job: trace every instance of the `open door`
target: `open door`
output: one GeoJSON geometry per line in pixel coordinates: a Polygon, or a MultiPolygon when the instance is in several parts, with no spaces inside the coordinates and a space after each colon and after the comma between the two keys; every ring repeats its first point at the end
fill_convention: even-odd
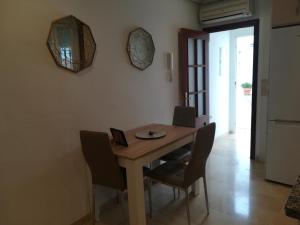
{"type": "Polygon", "coordinates": [[[208,43],[209,37],[208,33],[194,30],[185,29],[181,29],[179,33],[179,53],[180,75],[182,79],[182,89],[184,98],[185,106],[195,107],[197,116],[196,121],[196,127],[199,128],[204,126],[209,123],[209,96],[208,61],[208,43]]]}

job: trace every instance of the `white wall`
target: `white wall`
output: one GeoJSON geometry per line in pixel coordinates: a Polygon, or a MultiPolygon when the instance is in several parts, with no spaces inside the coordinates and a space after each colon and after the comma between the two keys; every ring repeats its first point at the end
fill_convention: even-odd
{"type": "Polygon", "coordinates": [[[189,0],[111,0],[107,1],[51,0],[30,0],[24,1],[10,0],[1,3],[0,12],[1,44],[0,59],[0,100],[1,104],[0,121],[0,225],[25,225],[29,224],[58,225],[70,224],[88,213],[88,197],[87,176],[79,142],[79,129],[107,131],[109,127],[117,127],[123,129],[131,128],[152,122],[170,123],[174,106],[178,103],[179,91],[177,61],[178,57],[178,45],[177,34],[180,27],[198,28],[197,7],[189,0]],[[74,15],[90,26],[97,44],[97,51],[93,66],[76,75],[56,66],[46,46],[46,41],[51,21],[70,14],[74,15]],[[139,25],[152,33],[156,47],[155,59],[152,66],[143,72],[132,67],[129,62],[126,51],[127,34],[139,25]],[[173,83],[168,82],[165,53],[169,51],[174,52],[175,69],[173,83]]]}
{"type": "Polygon", "coordinates": [[[229,96],[230,66],[230,31],[224,31],[210,34],[209,49],[209,87],[210,93],[209,97],[210,105],[210,122],[216,122],[217,126],[216,133],[216,137],[226,134],[229,130],[229,96]]]}
{"type": "Polygon", "coordinates": [[[263,1],[256,0],[258,10],[258,16],[260,19],[260,30],[259,53],[258,78],[258,87],[257,110],[257,120],[256,127],[257,125],[256,134],[256,153],[258,160],[265,161],[266,154],[267,124],[267,106],[268,100],[267,91],[264,91],[269,87],[262,86],[262,80],[268,80],[269,74],[270,45],[271,33],[271,16],[272,4],[271,0],[267,0],[263,1]]]}
{"type": "MultiPolygon", "coordinates": [[[[269,53],[270,47],[271,25],[271,20],[272,0],[254,0],[255,4],[253,5],[255,6],[254,15],[250,18],[246,18],[242,20],[244,20],[259,18],[260,22],[260,26],[259,33],[260,31],[259,44],[259,54],[258,77],[258,87],[257,110],[256,135],[256,155],[258,160],[264,161],[266,152],[266,139],[267,117],[267,100],[266,91],[261,91],[266,89],[268,87],[262,87],[262,79],[268,79],[269,69],[269,53]]],[[[212,26],[228,23],[236,22],[241,20],[236,20],[223,23],[209,25],[212,26]]]]}
{"type": "MultiPolygon", "coordinates": [[[[229,126],[229,131],[234,133],[236,128],[236,102],[237,88],[236,84],[237,74],[237,67],[236,62],[237,64],[236,46],[236,42],[238,37],[247,36],[253,36],[254,34],[254,28],[252,27],[248,27],[246,28],[242,28],[229,31],[230,33],[230,50],[231,48],[230,55],[230,95],[229,126]]],[[[247,81],[252,81],[252,71],[252,69],[250,74],[248,73],[251,77],[251,78],[246,78],[249,80],[247,81]]],[[[249,60],[253,61],[253,57],[249,60]]]]}

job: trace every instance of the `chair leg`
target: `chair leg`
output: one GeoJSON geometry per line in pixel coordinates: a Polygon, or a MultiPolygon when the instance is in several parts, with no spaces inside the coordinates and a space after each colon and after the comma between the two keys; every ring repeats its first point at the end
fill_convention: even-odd
{"type": "Polygon", "coordinates": [[[176,199],[176,189],[177,188],[173,187],[173,194],[174,202],[176,199]]]}
{"type": "Polygon", "coordinates": [[[118,191],[118,195],[121,203],[122,209],[124,216],[125,220],[129,219],[128,218],[128,213],[126,211],[125,203],[124,192],[120,191],[118,191]]]}
{"type": "Polygon", "coordinates": [[[151,161],[148,165],[149,168],[152,169],[153,169],[152,163],[151,161]]]}
{"type": "Polygon", "coordinates": [[[153,180],[149,179],[148,186],[148,193],[149,207],[149,217],[152,218],[152,181],[153,180]]]}
{"type": "Polygon", "coordinates": [[[93,197],[92,204],[91,215],[92,219],[91,217],[92,221],[92,224],[95,225],[95,217],[96,203],[95,196],[96,198],[96,189],[93,185],[93,195],[92,199],[93,197]]]}
{"type": "Polygon", "coordinates": [[[209,205],[208,198],[207,187],[206,178],[207,177],[203,176],[204,189],[205,193],[206,206],[207,210],[207,214],[209,214],[209,205]]]}
{"type": "Polygon", "coordinates": [[[116,203],[119,204],[120,202],[120,197],[121,199],[120,194],[119,190],[116,190],[116,203]]]}
{"type": "Polygon", "coordinates": [[[191,223],[190,213],[189,206],[189,195],[187,187],[185,190],[185,194],[186,208],[188,223],[188,225],[192,224],[191,223]]]}

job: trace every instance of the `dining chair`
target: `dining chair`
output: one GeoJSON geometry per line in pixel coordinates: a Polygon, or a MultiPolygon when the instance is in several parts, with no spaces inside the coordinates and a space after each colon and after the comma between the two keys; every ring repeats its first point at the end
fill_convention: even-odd
{"type": "MultiPolygon", "coordinates": [[[[194,107],[176,106],[174,109],[172,125],[177,126],[190,127],[195,128],[195,125],[196,111],[194,107]]],[[[161,157],[160,160],[167,162],[170,161],[178,161],[178,160],[186,162],[189,158],[191,153],[192,143],[183,146],[161,157]]],[[[174,187],[173,188],[173,192],[174,200],[176,199],[176,191],[174,187]]],[[[178,189],[178,198],[180,198],[180,189],[178,189]]]]}
{"type": "MultiPolygon", "coordinates": [[[[194,107],[175,106],[173,117],[173,123],[171,123],[175,126],[179,126],[195,128],[196,111],[194,107]]],[[[175,150],[160,158],[160,160],[167,161],[181,160],[182,159],[188,157],[186,156],[190,154],[192,144],[190,143],[176,150],[175,150]]]]}
{"type": "MultiPolygon", "coordinates": [[[[183,189],[185,193],[186,209],[187,213],[188,223],[190,225],[191,221],[190,217],[188,188],[198,180],[202,177],[204,186],[206,206],[207,210],[207,214],[209,214],[209,206],[207,188],[205,168],[206,168],[206,162],[212,149],[215,134],[216,124],[212,123],[200,129],[197,132],[195,141],[193,145],[191,156],[189,160],[188,165],[180,161],[170,161],[163,164],[150,171],[147,175],[150,179],[149,184],[149,191],[151,197],[151,188],[152,184],[151,180],[157,181],[170,186],[178,188],[183,189]]],[[[152,200],[150,197],[150,212],[152,212],[152,200]]]]}
{"type": "MultiPolygon", "coordinates": [[[[113,153],[111,145],[110,139],[107,133],[102,132],[86,131],[80,131],[80,137],[83,154],[91,172],[93,188],[93,208],[91,213],[94,220],[95,217],[95,186],[100,185],[115,189],[118,193],[117,198],[120,199],[124,213],[125,214],[124,198],[124,194],[127,188],[126,175],[126,169],[119,166],[117,159],[113,153]]],[[[144,174],[150,169],[144,168],[144,174]]],[[[151,194],[149,191],[149,195],[151,194]]]]}

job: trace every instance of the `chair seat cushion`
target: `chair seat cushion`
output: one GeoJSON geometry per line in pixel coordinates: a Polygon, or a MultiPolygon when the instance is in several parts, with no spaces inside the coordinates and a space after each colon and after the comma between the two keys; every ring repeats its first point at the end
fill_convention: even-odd
{"type": "Polygon", "coordinates": [[[169,161],[159,166],[147,173],[147,176],[150,178],[172,186],[175,186],[184,188],[184,176],[185,164],[182,163],[178,161],[169,161]]]}
{"type": "Polygon", "coordinates": [[[185,146],[183,147],[173,151],[162,157],[160,159],[164,161],[169,161],[180,160],[184,158],[188,155],[190,155],[191,150],[189,150],[191,149],[187,147],[189,146],[185,146]]]}

